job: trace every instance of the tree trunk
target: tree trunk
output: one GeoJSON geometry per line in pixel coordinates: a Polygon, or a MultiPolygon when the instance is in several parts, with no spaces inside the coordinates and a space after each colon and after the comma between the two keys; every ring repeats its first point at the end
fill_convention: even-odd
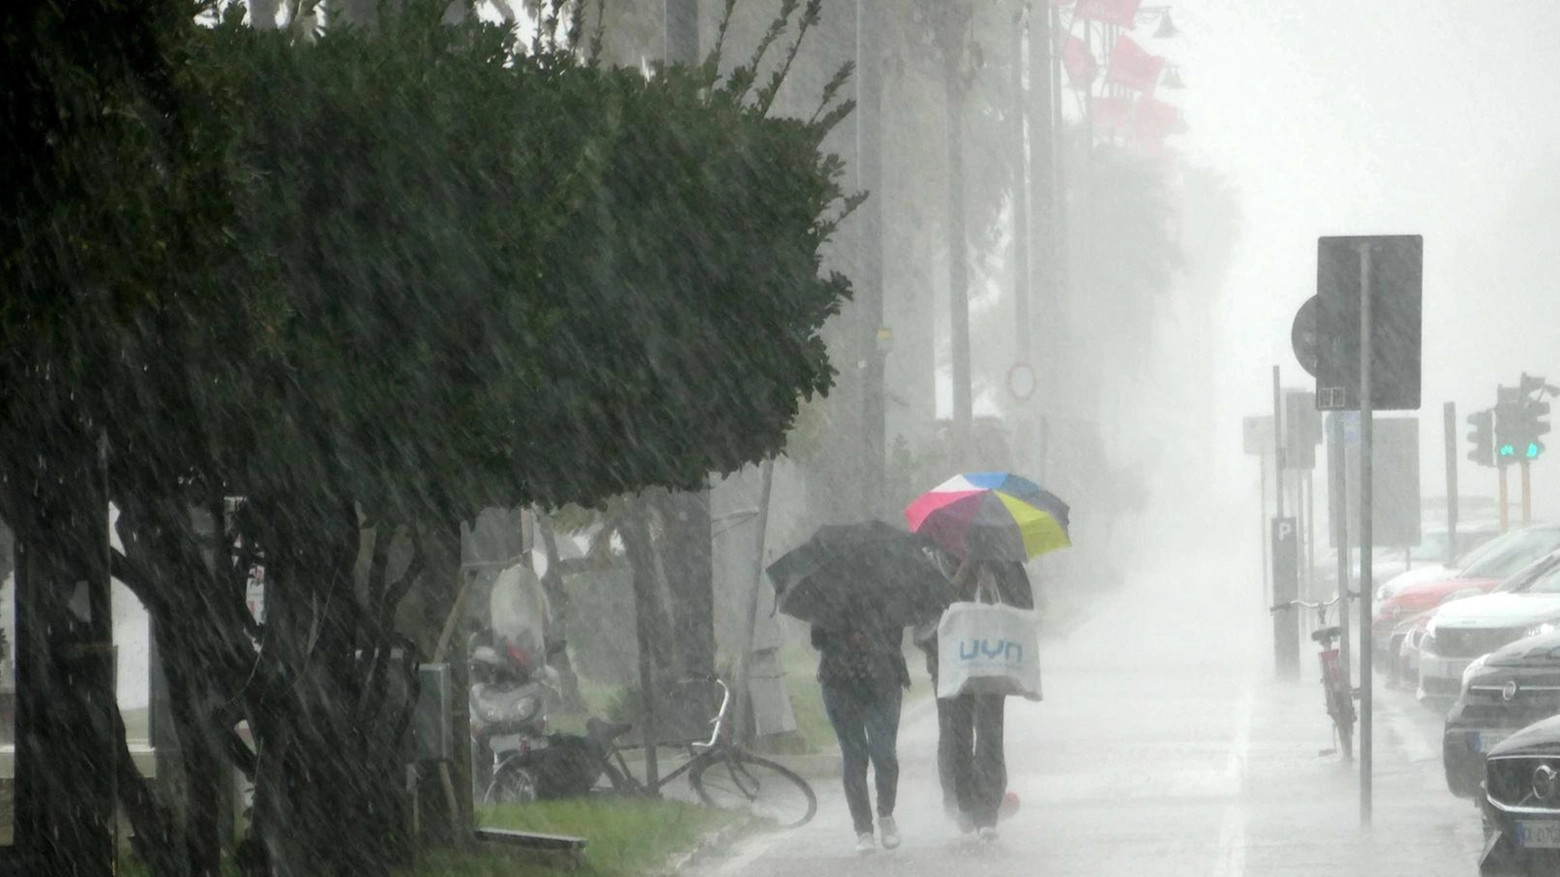
{"type": "Polygon", "coordinates": [[[276,877],[380,877],[410,857],[403,779],[406,737],[415,685],[413,662],[394,664],[387,659],[397,640],[374,621],[355,597],[352,574],[359,542],[357,515],[350,504],[325,500],[261,508],[267,564],[268,609],[262,663],[272,683],[248,698],[260,757],[255,804],[256,830],[276,877]],[[376,682],[381,674],[390,674],[386,683],[376,682]]]}
{"type": "MultiPolygon", "coordinates": [[[[664,738],[658,715],[657,693],[664,690],[666,675],[663,668],[669,667],[669,646],[672,635],[672,626],[663,603],[655,567],[656,561],[650,537],[648,508],[643,496],[630,497],[620,531],[632,571],[638,647],[641,706],[638,723],[642,738],[648,744],[664,738]]],[[[647,776],[653,783],[657,778],[656,752],[654,746],[646,746],[647,776]]]]}
{"type": "Polygon", "coordinates": [[[109,586],[108,504],[105,475],[94,429],[66,415],[37,426],[37,457],[9,462],[14,493],[8,505],[16,510],[17,713],[15,795],[15,841],[28,873],[43,877],[108,877],[113,871],[115,857],[113,824],[116,741],[114,732],[115,690],[109,586]]]}
{"type": "Polygon", "coordinates": [[[693,739],[705,732],[714,707],[712,686],[697,681],[715,673],[714,596],[711,522],[708,490],[693,493],[657,492],[655,501],[662,527],[661,556],[666,578],[672,629],[669,663],[664,665],[670,676],[666,702],[658,729],[664,738],[693,739]]]}

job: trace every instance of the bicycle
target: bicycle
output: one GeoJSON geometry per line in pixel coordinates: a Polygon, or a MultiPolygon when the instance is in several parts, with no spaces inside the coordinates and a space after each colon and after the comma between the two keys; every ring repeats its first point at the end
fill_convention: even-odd
{"type": "MultiPolygon", "coordinates": [[[[1331,755],[1341,749],[1346,760],[1353,760],[1353,729],[1357,716],[1353,705],[1357,694],[1342,663],[1339,650],[1334,643],[1339,639],[1340,627],[1327,625],[1327,610],[1341,601],[1341,594],[1326,602],[1318,603],[1296,600],[1271,606],[1271,614],[1298,607],[1316,610],[1318,627],[1310,636],[1319,645],[1319,657],[1324,693],[1324,706],[1333,723],[1335,747],[1321,751],[1319,755],[1331,755]]],[[[1357,594],[1350,593],[1350,597],[1357,598],[1357,594]]]]}
{"type": "Polygon", "coordinates": [[[706,806],[730,810],[743,810],[774,823],[781,828],[794,828],[808,823],[817,811],[817,797],[808,783],[794,772],[774,762],[751,753],[731,740],[729,716],[733,698],[728,684],[713,676],[691,682],[707,682],[721,690],[721,701],[709,739],[655,745],[659,748],[681,749],[689,758],[683,763],[651,784],[636,777],[629,767],[623,751],[642,747],[619,747],[615,740],[632,729],[632,725],[589,720],[586,735],[605,748],[600,761],[615,793],[639,797],[659,797],[661,790],[686,773],[691,789],[706,806]]]}

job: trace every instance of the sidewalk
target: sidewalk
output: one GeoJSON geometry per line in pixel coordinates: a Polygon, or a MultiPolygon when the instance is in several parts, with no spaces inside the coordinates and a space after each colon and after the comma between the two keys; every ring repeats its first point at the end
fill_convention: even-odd
{"type": "Polygon", "coordinates": [[[837,780],[815,779],[821,805],[816,820],[799,830],[754,837],[700,873],[786,877],[891,873],[937,877],[977,870],[984,875],[1307,875],[1476,875],[1481,832],[1475,807],[1445,791],[1439,760],[1439,720],[1403,693],[1377,690],[1375,826],[1360,828],[1357,767],[1317,751],[1329,745],[1330,726],[1311,664],[1301,682],[1276,683],[1271,676],[1271,653],[1258,626],[1242,631],[1219,627],[1195,606],[1184,617],[1173,611],[1126,607],[1093,629],[1046,649],[1046,701],[1036,704],[1009,700],[1007,749],[1010,785],[1024,803],[993,846],[983,847],[960,835],[942,813],[935,769],[936,714],[928,706],[905,716],[900,741],[902,772],[898,821],[906,842],[899,851],[861,858],[851,854],[851,830],[837,780]],[[1122,632],[1180,629],[1208,631],[1193,643],[1154,642],[1122,632]]]}

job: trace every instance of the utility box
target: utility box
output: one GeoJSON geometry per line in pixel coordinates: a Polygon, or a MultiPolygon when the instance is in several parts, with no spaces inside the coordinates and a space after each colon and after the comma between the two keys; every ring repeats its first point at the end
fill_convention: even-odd
{"type": "Polygon", "coordinates": [[[452,725],[453,703],[453,676],[449,663],[425,663],[418,667],[419,692],[412,720],[413,754],[416,761],[452,761],[454,757],[455,736],[452,725]]]}

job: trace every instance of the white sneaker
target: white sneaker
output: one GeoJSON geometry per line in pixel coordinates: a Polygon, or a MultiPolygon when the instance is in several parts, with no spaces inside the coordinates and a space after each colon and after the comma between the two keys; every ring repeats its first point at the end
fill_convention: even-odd
{"type": "Polygon", "coordinates": [[[893,850],[900,846],[901,838],[893,817],[886,816],[880,818],[881,843],[884,849],[893,850]]]}
{"type": "Polygon", "coordinates": [[[874,835],[870,832],[858,833],[857,841],[855,847],[856,852],[863,855],[870,854],[875,851],[874,835]]]}
{"type": "Polygon", "coordinates": [[[993,841],[997,838],[997,832],[995,828],[990,826],[983,826],[977,830],[977,836],[982,843],[989,843],[993,841]]]}

